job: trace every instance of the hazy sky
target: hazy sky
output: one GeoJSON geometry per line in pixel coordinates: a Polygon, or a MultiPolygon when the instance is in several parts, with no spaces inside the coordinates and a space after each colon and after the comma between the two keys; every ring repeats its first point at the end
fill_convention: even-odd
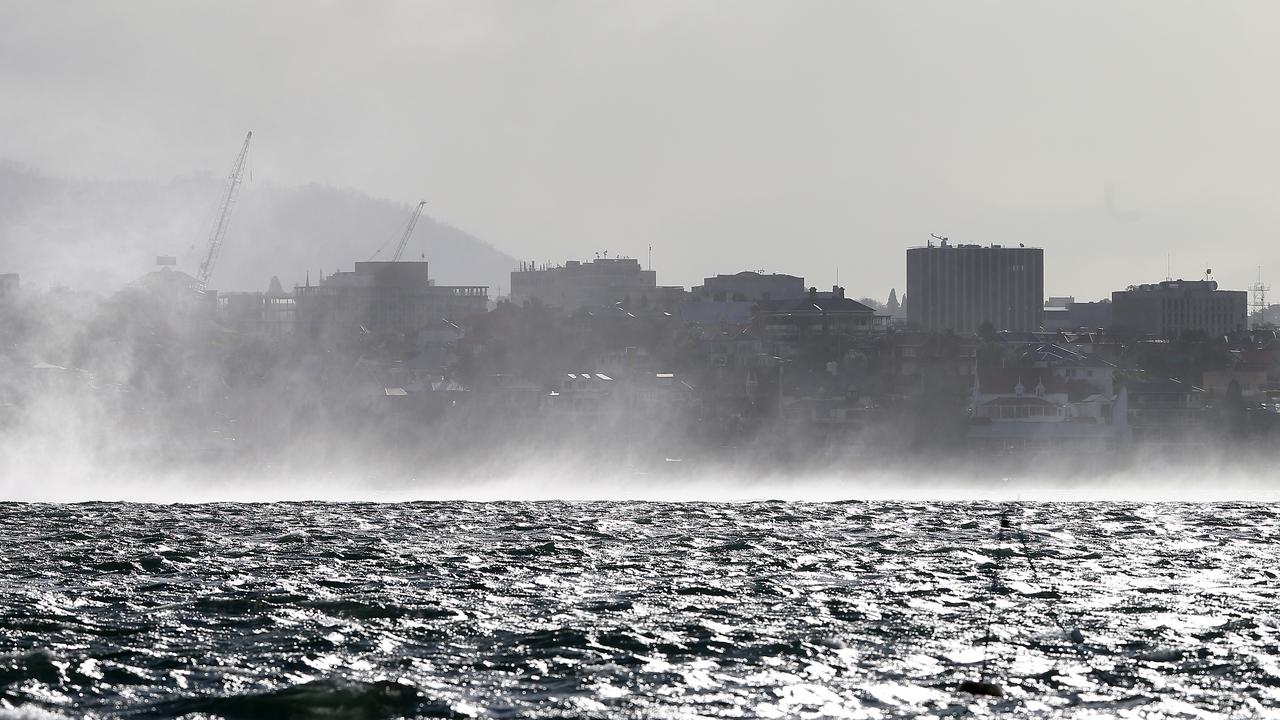
{"type": "Polygon", "coordinates": [[[1028,243],[1046,248],[1046,292],[1092,298],[1132,283],[1163,279],[1170,256],[1175,277],[1194,277],[1210,266],[1227,286],[1252,284],[1258,266],[1280,286],[1280,4],[1272,2],[746,2],[230,2],[0,2],[0,155],[57,176],[162,179],[199,172],[225,173],[247,128],[255,131],[254,176],[282,184],[317,182],[347,186],[406,203],[425,197],[433,214],[522,259],[587,258],[602,250],[644,258],[649,243],[660,282],[690,285],[709,274],[755,268],[800,274],[829,287],[837,271],[851,294],[880,297],[904,285],[904,248],[939,232],[958,242],[1028,243]]]}

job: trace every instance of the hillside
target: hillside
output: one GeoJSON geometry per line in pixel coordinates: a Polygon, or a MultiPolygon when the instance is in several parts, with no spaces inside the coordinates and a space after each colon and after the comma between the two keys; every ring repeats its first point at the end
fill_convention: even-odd
{"type": "MultiPolygon", "coordinates": [[[[0,162],[0,272],[18,272],[25,284],[58,285],[109,292],[151,270],[157,255],[177,255],[181,268],[192,273],[199,264],[222,183],[220,177],[193,177],[158,183],[51,178],[13,164],[0,162]]],[[[211,285],[224,290],[265,289],[271,276],[279,276],[285,287],[338,270],[369,258],[383,245],[379,259],[388,259],[413,206],[374,198],[354,190],[317,185],[285,187],[246,180],[211,285]]],[[[441,284],[475,284],[506,288],[515,260],[472,235],[423,214],[404,257],[426,257],[432,264],[432,277],[441,284]]]]}

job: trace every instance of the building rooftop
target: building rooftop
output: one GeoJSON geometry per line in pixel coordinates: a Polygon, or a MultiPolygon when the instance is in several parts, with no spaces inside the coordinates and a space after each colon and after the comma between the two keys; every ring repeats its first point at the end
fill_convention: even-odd
{"type": "Polygon", "coordinates": [[[1213,280],[1201,280],[1187,281],[1179,279],[1177,280],[1168,280],[1155,283],[1136,285],[1131,285],[1126,288],[1126,292],[1149,292],[1179,290],[1194,290],[1217,291],[1218,283],[1213,280]]]}
{"type": "Polygon", "coordinates": [[[936,249],[934,250],[947,249],[985,249],[989,250],[1010,249],[1043,250],[1043,248],[1035,246],[1028,246],[1023,243],[1019,243],[1016,245],[1010,245],[992,244],[985,246],[978,244],[954,244],[945,239],[935,243],[931,242],[923,246],[917,245],[908,247],[909,250],[936,249]]]}
{"type": "Polygon", "coordinates": [[[1085,367],[1115,367],[1113,363],[1108,362],[1092,355],[1074,350],[1055,343],[1042,343],[1044,344],[1029,345],[1022,350],[1021,358],[1024,362],[1085,367]]]}
{"type": "Polygon", "coordinates": [[[1068,390],[1066,382],[1057,376],[1048,368],[1006,367],[985,367],[978,370],[979,391],[984,394],[1014,394],[1018,385],[1022,385],[1025,395],[1034,396],[1037,386],[1043,386],[1046,393],[1066,394],[1068,390]]]}
{"type": "Polygon", "coordinates": [[[762,312],[778,314],[817,313],[859,313],[874,314],[875,310],[857,301],[847,298],[812,298],[807,297],[760,302],[758,306],[762,312]]]}
{"type": "Polygon", "coordinates": [[[740,272],[729,274],[717,274],[713,278],[739,278],[743,279],[760,278],[779,278],[803,280],[803,277],[782,273],[765,273],[762,271],[740,271],[740,272]]]}
{"type": "Polygon", "coordinates": [[[535,273],[573,271],[586,269],[603,271],[618,270],[629,272],[636,270],[642,270],[638,259],[625,256],[617,256],[613,257],[597,257],[588,261],[568,260],[561,265],[543,264],[522,261],[512,273],[535,273]]]}
{"type": "Polygon", "coordinates": [[[1056,407],[1057,404],[1049,401],[1037,396],[1032,393],[1021,396],[1004,396],[983,402],[983,406],[992,406],[996,407],[1007,406],[1018,406],[1035,405],[1056,407]]]}

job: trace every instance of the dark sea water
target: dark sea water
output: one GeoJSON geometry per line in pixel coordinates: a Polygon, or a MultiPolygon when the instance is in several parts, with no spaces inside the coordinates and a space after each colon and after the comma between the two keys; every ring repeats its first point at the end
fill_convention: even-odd
{"type": "Polygon", "coordinates": [[[1280,704],[1280,555],[1276,546],[1280,506],[1240,504],[728,503],[492,503],[140,505],[136,504],[0,505],[0,717],[372,718],[377,717],[900,717],[1031,716],[1064,717],[1274,717],[1280,704]],[[984,660],[990,680],[1004,686],[1002,699],[958,692],[959,682],[980,677],[984,660]],[[1009,526],[999,538],[1002,510],[1009,526]]]}

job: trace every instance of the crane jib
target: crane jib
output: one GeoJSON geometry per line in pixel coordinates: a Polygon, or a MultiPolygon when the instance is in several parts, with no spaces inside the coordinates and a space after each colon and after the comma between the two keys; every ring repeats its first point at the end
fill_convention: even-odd
{"type": "Polygon", "coordinates": [[[398,262],[404,251],[424,208],[426,200],[419,202],[412,215],[404,233],[399,242],[392,258],[392,262],[398,262]]]}
{"type": "Polygon", "coordinates": [[[226,182],[219,203],[213,226],[207,244],[206,252],[197,274],[198,287],[202,291],[206,289],[220,251],[224,236],[229,225],[232,210],[235,204],[239,187],[241,183],[252,136],[252,130],[246,134],[244,142],[226,182]]]}

